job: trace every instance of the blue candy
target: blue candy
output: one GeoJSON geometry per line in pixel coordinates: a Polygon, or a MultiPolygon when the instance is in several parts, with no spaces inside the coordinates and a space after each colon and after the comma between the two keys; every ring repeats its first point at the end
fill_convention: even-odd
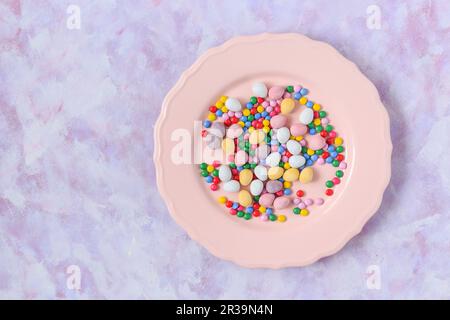
{"type": "Polygon", "coordinates": [[[204,127],[206,128],[210,128],[211,126],[211,121],[207,120],[206,119],[203,123],[204,127]]]}

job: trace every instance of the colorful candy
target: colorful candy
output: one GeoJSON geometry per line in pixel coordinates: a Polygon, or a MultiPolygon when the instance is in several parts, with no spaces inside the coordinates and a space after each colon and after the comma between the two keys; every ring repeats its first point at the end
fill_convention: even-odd
{"type": "Polygon", "coordinates": [[[308,90],[298,85],[285,87],[277,86],[269,88],[261,81],[252,85],[253,96],[246,102],[242,102],[236,98],[223,96],[218,99],[215,104],[208,107],[209,112],[203,122],[204,129],[201,134],[208,148],[224,152],[225,159],[213,161],[211,164],[201,163],[199,167],[201,175],[212,191],[222,190],[231,194],[237,194],[236,202],[223,195],[218,197],[217,201],[228,209],[230,214],[247,220],[258,218],[264,221],[286,222],[287,217],[277,212],[293,205],[292,211],[293,215],[309,216],[311,207],[324,205],[324,198],[304,198],[306,191],[294,188],[312,182],[315,177],[313,165],[329,165],[336,168],[334,176],[328,177],[324,183],[325,195],[332,196],[336,187],[341,183],[346,167],[344,142],[331,123],[327,113],[320,104],[307,98],[308,90]],[[289,115],[300,108],[298,121],[287,124],[289,115]]]}

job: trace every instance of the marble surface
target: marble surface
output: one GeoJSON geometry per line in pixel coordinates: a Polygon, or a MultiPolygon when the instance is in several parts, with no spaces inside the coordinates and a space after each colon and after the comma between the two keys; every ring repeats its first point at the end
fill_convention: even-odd
{"type": "Polygon", "coordinates": [[[89,0],[33,1],[1,0],[0,8],[0,298],[50,299],[129,298],[147,299],[162,298],[262,298],[335,299],[450,298],[450,196],[450,26],[450,1],[375,1],[359,0],[337,1],[139,1],[89,0]],[[194,242],[171,219],[156,189],[152,156],[153,148],[152,131],[163,98],[185,68],[207,49],[237,35],[267,32],[298,32],[330,43],[360,66],[361,70],[375,83],[390,114],[393,145],[393,175],[380,209],[360,234],[340,252],[309,267],[278,270],[247,270],[216,258],[194,242]],[[374,13],[380,9],[380,29],[373,28],[374,13]],[[71,20],[80,8],[80,28],[71,20]]]}

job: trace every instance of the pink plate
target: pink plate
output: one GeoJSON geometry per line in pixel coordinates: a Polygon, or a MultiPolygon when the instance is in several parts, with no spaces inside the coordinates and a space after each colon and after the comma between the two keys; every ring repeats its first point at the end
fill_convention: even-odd
{"type": "Polygon", "coordinates": [[[298,34],[264,34],[235,38],[218,47],[209,50],[198,59],[181,77],[165,98],[160,116],[155,127],[155,161],[158,188],[176,222],[184,228],[192,238],[208,249],[212,254],[246,267],[278,268],[292,266],[304,266],[337,252],[354,236],[359,233],[364,225],[380,206],[383,193],[390,179],[392,146],[390,136],[388,115],[373,84],[360,72],[358,68],[329,45],[298,34]],[[309,216],[303,217],[287,213],[288,219],[285,223],[263,222],[258,219],[246,220],[231,216],[223,205],[217,203],[216,198],[223,193],[210,191],[199,174],[198,163],[175,164],[172,156],[178,152],[176,147],[185,136],[193,136],[194,122],[205,119],[209,107],[222,95],[234,96],[245,102],[252,94],[251,88],[254,81],[260,81],[270,85],[282,85],[299,84],[309,89],[309,98],[321,104],[328,113],[332,124],[344,139],[348,168],[342,181],[335,189],[335,195],[328,197],[323,195],[326,168],[306,190],[309,196],[326,198],[325,205],[313,207],[309,216]]]}

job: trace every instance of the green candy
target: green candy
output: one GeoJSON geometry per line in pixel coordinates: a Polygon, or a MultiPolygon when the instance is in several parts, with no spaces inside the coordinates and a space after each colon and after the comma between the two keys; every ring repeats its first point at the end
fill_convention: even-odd
{"type": "Polygon", "coordinates": [[[333,130],[333,126],[331,125],[327,125],[325,128],[325,129],[327,132],[331,132],[333,130]]]}
{"type": "Polygon", "coordinates": [[[340,163],[338,160],[333,160],[332,164],[334,167],[338,167],[340,163]]]}
{"type": "Polygon", "coordinates": [[[237,167],[235,163],[231,163],[229,164],[230,168],[235,169],[237,167]]]}
{"type": "Polygon", "coordinates": [[[253,104],[256,104],[257,102],[257,98],[253,96],[250,98],[250,102],[253,104]]]}
{"type": "Polygon", "coordinates": [[[320,111],[319,113],[319,117],[322,118],[326,117],[327,115],[328,114],[324,111],[320,111]]]}
{"type": "Polygon", "coordinates": [[[201,163],[200,166],[201,171],[202,170],[206,170],[208,165],[205,163],[201,163]]]}
{"type": "Polygon", "coordinates": [[[331,188],[335,185],[334,184],[331,180],[326,181],[326,184],[325,184],[327,188],[331,188]]]}
{"type": "Polygon", "coordinates": [[[293,209],[293,213],[298,215],[299,213],[300,215],[300,208],[296,207],[293,209]]]}
{"type": "Polygon", "coordinates": [[[243,211],[238,211],[237,214],[237,216],[241,218],[245,216],[243,215],[245,215],[243,211]]]}
{"type": "Polygon", "coordinates": [[[337,147],[336,148],[336,152],[341,153],[344,151],[344,147],[340,146],[339,146],[337,147]]]}
{"type": "Polygon", "coordinates": [[[212,174],[214,177],[218,177],[219,173],[220,172],[216,169],[214,170],[213,170],[212,174]]]}
{"type": "Polygon", "coordinates": [[[337,170],[336,173],[336,177],[341,178],[342,178],[344,174],[342,170],[337,170]]]}
{"type": "Polygon", "coordinates": [[[270,213],[269,218],[271,221],[276,221],[277,220],[277,216],[275,214],[271,214],[270,213]]]}
{"type": "Polygon", "coordinates": [[[252,215],[249,213],[245,213],[244,218],[246,220],[248,220],[252,218],[252,215]]]}
{"type": "Polygon", "coordinates": [[[204,170],[202,170],[201,173],[202,176],[205,177],[209,176],[209,175],[208,171],[204,170]]]}
{"type": "Polygon", "coordinates": [[[294,90],[293,86],[287,86],[286,91],[290,93],[292,93],[294,90]]]}

